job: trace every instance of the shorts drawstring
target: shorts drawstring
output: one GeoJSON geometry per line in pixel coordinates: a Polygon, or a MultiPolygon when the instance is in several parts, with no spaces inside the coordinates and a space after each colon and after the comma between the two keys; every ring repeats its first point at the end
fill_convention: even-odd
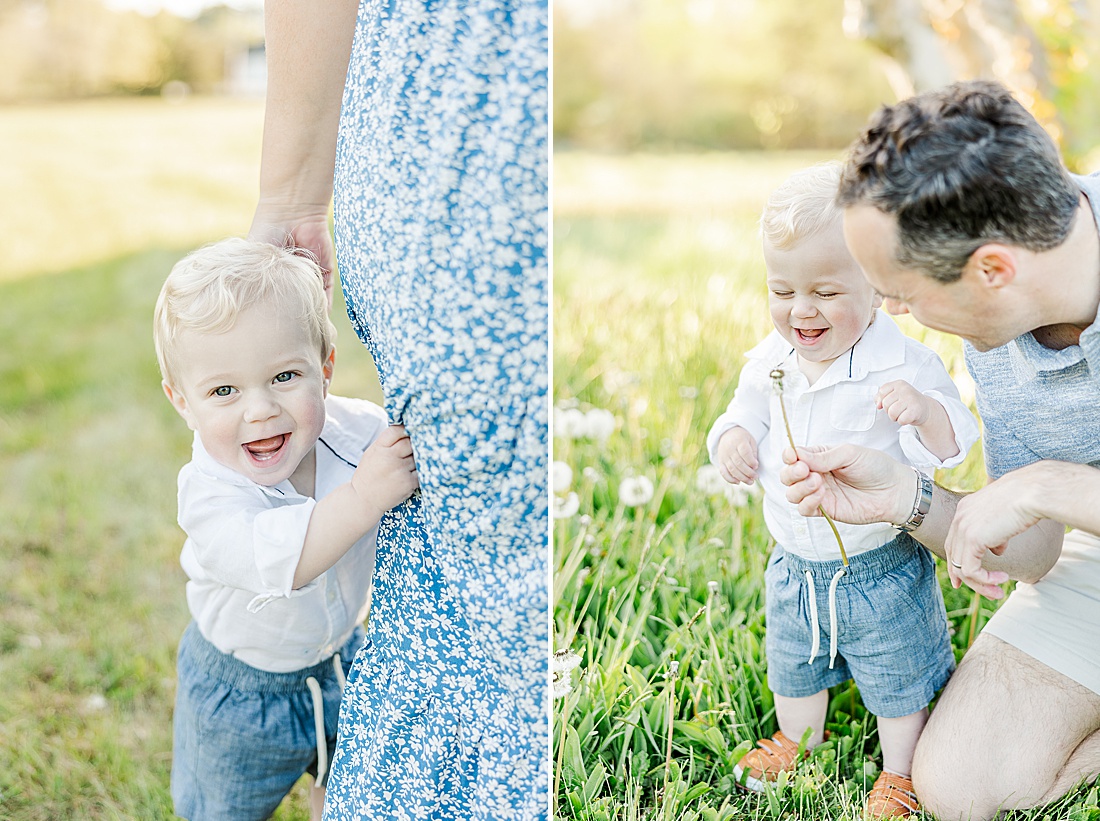
{"type": "MultiPolygon", "coordinates": [[[[305,680],[312,696],[318,761],[317,774],[314,781],[314,788],[321,788],[328,768],[327,745],[327,737],[324,721],[324,702],[321,686],[315,677],[311,676],[305,680]]],[[[342,693],[346,683],[340,655],[337,653],[331,658],[339,687],[342,693]]]]}
{"type": "MultiPolygon", "coordinates": [[[[828,605],[830,621],[830,661],[829,668],[833,670],[837,649],[837,642],[838,630],[836,612],[836,590],[839,579],[845,574],[846,570],[842,565],[836,572],[831,579],[828,592],[828,605]]],[[[819,621],[816,597],[816,591],[811,570],[806,570],[805,574],[808,585],[812,640],[812,644],[808,664],[812,664],[819,652],[819,621]]]]}

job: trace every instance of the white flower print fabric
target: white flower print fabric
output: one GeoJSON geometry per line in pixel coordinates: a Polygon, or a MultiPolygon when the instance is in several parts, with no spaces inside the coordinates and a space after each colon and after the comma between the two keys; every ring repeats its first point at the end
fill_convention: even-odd
{"type": "Polygon", "coordinates": [[[546,2],[362,0],[345,94],[337,155],[335,208],[337,253],[349,315],[379,367],[390,422],[405,424],[413,442],[422,490],[381,522],[368,637],[347,682],[324,819],[545,819],[548,800],[547,474],[548,381],[547,235],[547,11],[546,2]]]}

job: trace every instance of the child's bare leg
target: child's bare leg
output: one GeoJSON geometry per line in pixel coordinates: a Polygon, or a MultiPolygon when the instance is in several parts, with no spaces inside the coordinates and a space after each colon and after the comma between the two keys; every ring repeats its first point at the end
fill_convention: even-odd
{"type": "Polygon", "coordinates": [[[907,777],[911,776],[913,756],[917,741],[928,719],[929,712],[926,706],[923,710],[902,717],[892,718],[877,717],[878,730],[883,756],[883,770],[907,777]]]}
{"type": "Polygon", "coordinates": [[[309,790],[310,794],[310,817],[311,821],[321,821],[324,802],[326,791],[324,787],[314,786],[309,790]]]}
{"type": "MultiPolygon", "coordinates": [[[[812,748],[823,740],[825,718],[828,705],[828,690],[823,690],[811,696],[795,698],[774,695],[777,721],[780,729],[788,738],[798,743],[808,727],[812,730],[806,748],[812,748]]],[[[909,753],[911,759],[912,748],[909,753]]]]}

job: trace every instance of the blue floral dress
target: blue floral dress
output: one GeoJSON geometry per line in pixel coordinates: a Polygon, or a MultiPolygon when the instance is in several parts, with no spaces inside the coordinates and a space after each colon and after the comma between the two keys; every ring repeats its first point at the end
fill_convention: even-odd
{"type": "Polygon", "coordinates": [[[422,491],[382,520],[368,637],[348,679],[325,809],[325,819],[543,819],[548,805],[547,385],[548,374],[547,239],[547,9],[545,0],[362,0],[348,78],[338,145],[335,205],[337,254],[350,317],[377,362],[391,422],[403,422],[412,437],[422,491]]]}

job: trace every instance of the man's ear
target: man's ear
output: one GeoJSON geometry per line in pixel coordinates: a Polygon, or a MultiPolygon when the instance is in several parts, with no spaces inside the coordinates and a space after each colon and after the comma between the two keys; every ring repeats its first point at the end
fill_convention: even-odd
{"type": "Polygon", "coordinates": [[[1012,283],[1016,279],[1018,259],[1018,250],[1011,246],[999,243],[986,243],[973,252],[964,269],[964,274],[969,273],[975,275],[983,285],[993,288],[1000,288],[1012,283]]]}
{"type": "Polygon", "coordinates": [[[162,388],[167,398],[192,431],[195,429],[192,417],[187,404],[186,399],[182,392],[172,387],[167,380],[162,380],[162,388]]]}
{"type": "Polygon", "coordinates": [[[336,347],[332,346],[328,356],[324,362],[322,368],[323,384],[324,396],[327,397],[330,384],[333,376],[336,353],[336,347]]]}

